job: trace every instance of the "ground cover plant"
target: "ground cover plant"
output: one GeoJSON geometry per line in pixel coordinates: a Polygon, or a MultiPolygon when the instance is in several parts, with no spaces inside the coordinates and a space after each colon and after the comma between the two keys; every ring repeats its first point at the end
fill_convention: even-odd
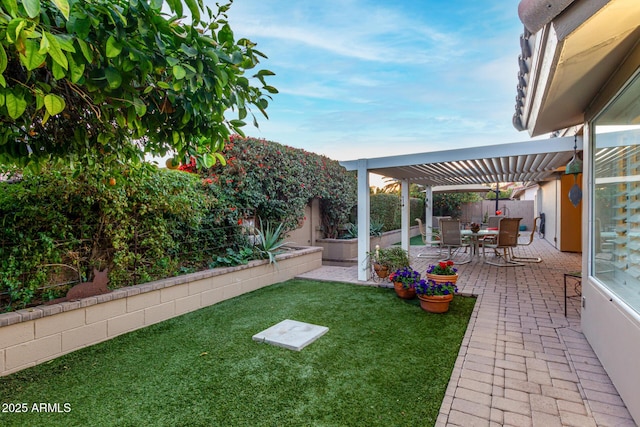
{"type": "Polygon", "coordinates": [[[447,315],[428,314],[421,310],[417,301],[398,300],[392,289],[368,287],[341,283],[292,280],[265,288],[67,355],[45,364],[5,377],[0,382],[0,402],[27,403],[28,413],[0,413],[0,425],[94,426],[133,425],[209,426],[214,425],[255,426],[345,425],[364,426],[434,425],[475,300],[459,296],[454,299],[447,315]],[[251,336],[285,319],[291,319],[330,327],[328,333],[301,351],[297,352],[252,341],[251,336]],[[58,403],[61,413],[40,413],[31,411],[33,403],[58,403]]]}

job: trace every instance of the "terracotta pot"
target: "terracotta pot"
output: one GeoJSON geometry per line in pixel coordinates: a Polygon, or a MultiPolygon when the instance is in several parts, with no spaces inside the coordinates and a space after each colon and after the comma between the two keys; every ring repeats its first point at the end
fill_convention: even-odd
{"type": "Polygon", "coordinates": [[[422,309],[428,312],[435,313],[446,313],[449,309],[449,305],[454,296],[452,293],[448,295],[444,295],[428,296],[419,295],[420,305],[422,309]]]}
{"type": "Polygon", "coordinates": [[[389,276],[389,270],[386,266],[379,264],[375,263],[377,264],[374,264],[374,270],[378,276],[378,277],[383,278],[385,278],[389,276]]]}
{"type": "Polygon", "coordinates": [[[413,287],[409,288],[404,288],[402,283],[400,282],[394,282],[394,288],[396,293],[400,298],[405,299],[412,299],[416,296],[416,292],[414,288],[413,287]]]}
{"type": "Polygon", "coordinates": [[[441,275],[431,274],[427,273],[426,275],[427,279],[433,280],[434,282],[439,283],[443,283],[450,282],[454,284],[456,284],[458,278],[458,274],[457,273],[453,275],[441,275]]]}

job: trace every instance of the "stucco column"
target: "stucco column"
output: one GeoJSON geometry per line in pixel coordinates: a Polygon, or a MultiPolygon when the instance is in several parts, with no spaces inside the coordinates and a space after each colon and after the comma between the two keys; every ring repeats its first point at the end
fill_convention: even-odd
{"type": "Polygon", "coordinates": [[[428,235],[432,231],[433,205],[433,197],[432,186],[426,186],[425,191],[425,231],[428,235]]]}
{"type": "Polygon", "coordinates": [[[358,159],[357,175],[358,183],[358,202],[357,209],[358,231],[358,281],[366,281],[368,277],[368,272],[369,264],[367,261],[367,254],[370,250],[370,202],[369,175],[366,159],[358,159]]]}
{"type": "Polygon", "coordinates": [[[402,179],[401,182],[401,246],[404,250],[409,251],[410,243],[410,194],[409,189],[410,185],[408,179],[402,179]]]}

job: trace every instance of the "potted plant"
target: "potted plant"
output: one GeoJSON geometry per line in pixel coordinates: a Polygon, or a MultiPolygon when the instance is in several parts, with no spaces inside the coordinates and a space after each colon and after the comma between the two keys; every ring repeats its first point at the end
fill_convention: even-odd
{"type": "Polygon", "coordinates": [[[454,284],[454,286],[457,281],[458,277],[457,270],[458,269],[454,267],[454,263],[453,260],[441,261],[434,265],[430,265],[426,271],[426,275],[427,279],[431,280],[437,283],[445,283],[450,282],[454,284]]]}
{"type": "Polygon", "coordinates": [[[414,284],[414,289],[420,301],[420,305],[423,310],[433,313],[443,313],[448,311],[450,303],[458,289],[454,283],[450,282],[436,282],[431,279],[423,279],[414,284]]]}
{"type": "Polygon", "coordinates": [[[418,271],[414,270],[409,266],[397,270],[390,275],[390,279],[394,284],[395,293],[401,298],[406,299],[411,299],[415,297],[416,293],[414,288],[415,284],[421,279],[421,275],[418,271]]]}
{"type": "Polygon", "coordinates": [[[377,244],[374,251],[368,253],[368,257],[373,265],[374,270],[380,278],[385,278],[389,276],[390,272],[397,270],[403,267],[409,266],[410,262],[407,251],[398,246],[394,246],[387,248],[380,248],[377,244]]]}

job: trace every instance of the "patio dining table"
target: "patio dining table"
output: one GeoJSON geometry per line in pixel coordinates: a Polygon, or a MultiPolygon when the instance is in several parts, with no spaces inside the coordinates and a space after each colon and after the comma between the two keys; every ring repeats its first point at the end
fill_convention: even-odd
{"type": "Polygon", "coordinates": [[[477,257],[480,255],[479,246],[480,238],[488,236],[497,236],[499,230],[495,229],[484,229],[474,232],[468,229],[463,229],[465,230],[461,230],[461,237],[469,237],[471,244],[472,252],[471,257],[477,257]]]}

